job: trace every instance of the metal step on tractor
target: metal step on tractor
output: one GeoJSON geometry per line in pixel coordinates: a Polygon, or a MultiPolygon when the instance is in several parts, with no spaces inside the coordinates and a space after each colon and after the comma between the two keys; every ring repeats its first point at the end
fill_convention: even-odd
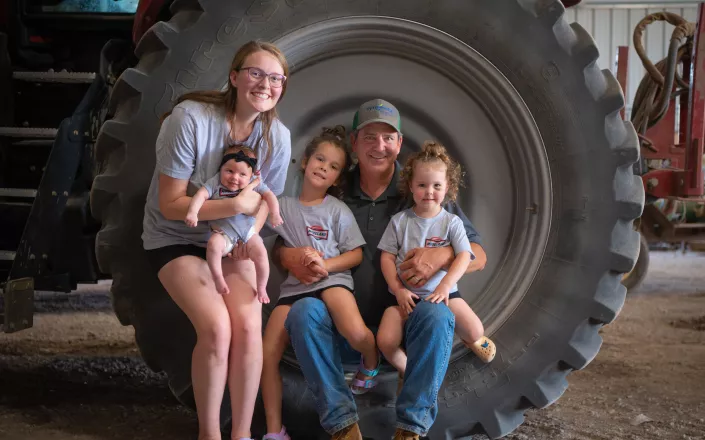
{"type": "MultiPolygon", "coordinates": [[[[111,296],[120,323],[133,326],[142,357],[152,370],[165,372],[175,398],[193,407],[190,366],[195,337],[191,324],[166,293],[147,263],[140,238],[145,197],[155,164],[155,142],[161,117],[185,91],[222,88],[233,55],[240,45],[255,38],[276,43],[292,65],[290,88],[277,109],[292,134],[292,158],[299,158],[308,139],[323,126],[349,123],[358,103],[380,96],[397,104],[406,121],[403,152],[418,149],[425,139],[440,139],[464,167],[466,183],[459,202],[481,233],[489,261],[484,271],[462,279],[460,288],[499,347],[495,361],[481,365],[458,340],[439,395],[439,415],[428,438],[456,438],[483,432],[494,438],[506,435],[522,423],[525,409],[552,405],[567,388],[567,374],[590,363],[601,347],[600,328],[616,319],[627,293],[621,279],[638,261],[640,239],[634,220],[641,216],[650,179],[640,177],[645,135],[622,117],[624,98],[618,79],[596,65],[599,54],[592,38],[581,26],[564,21],[564,10],[577,1],[391,0],[371,1],[291,0],[131,0],[11,0],[0,13],[0,279],[5,280],[0,310],[5,333],[32,327],[34,290],[73,290],[77,284],[112,278],[111,296]]],[[[284,383],[284,422],[293,437],[310,439],[325,438],[294,354],[289,350],[281,367],[284,383]]],[[[389,437],[397,374],[385,365],[377,392],[357,398],[363,435],[376,439],[389,437]]],[[[702,150],[703,123],[687,131],[679,148],[702,150]]],[[[678,96],[696,94],[700,67],[693,57],[694,79],[680,78],[678,96]]],[[[252,433],[261,436],[263,413],[258,405],[252,433]]],[[[697,32],[686,38],[697,58],[699,40],[697,32]]],[[[291,163],[287,188],[294,188],[296,164],[291,163]]],[[[688,173],[693,162],[675,163],[688,173]]],[[[269,291],[276,291],[277,275],[273,273],[269,291]]],[[[228,423],[229,410],[223,405],[223,425],[228,423]]],[[[272,309],[264,307],[264,322],[272,309]]]]}

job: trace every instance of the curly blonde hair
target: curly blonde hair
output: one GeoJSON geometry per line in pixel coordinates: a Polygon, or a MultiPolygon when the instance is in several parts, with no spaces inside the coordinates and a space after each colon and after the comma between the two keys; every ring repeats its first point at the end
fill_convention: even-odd
{"type": "Polygon", "coordinates": [[[405,197],[411,197],[411,193],[410,186],[413,179],[414,169],[417,163],[423,163],[440,162],[446,166],[446,174],[448,190],[443,203],[456,200],[460,186],[464,186],[462,179],[463,173],[459,164],[449,156],[445,147],[441,144],[435,141],[426,141],[423,145],[421,151],[413,154],[409,157],[400,173],[399,186],[400,193],[405,197]]]}

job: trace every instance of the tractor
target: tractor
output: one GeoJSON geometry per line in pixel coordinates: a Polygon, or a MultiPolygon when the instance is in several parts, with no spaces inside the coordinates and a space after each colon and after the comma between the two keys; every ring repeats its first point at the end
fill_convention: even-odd
{"type": "MultiPolygon", "coordinates": [[[[623,276],[623,284],[630,290],[635,289],[644,279],[648,270],[650,244],[664,243],[684,245],[688,242],[695,250],[705,242],[704,156],[703,141],[705,118],[705,97],[703,93],[705,35],[699,27],[672,13],[662,12],[647,15],[636,26],[633,33],[634,48],[647,72],[640,82],[633,103],[630,118],[639,136],[641,159],[636,165],[636,172],[642,177],[647,202],[642,215],[635,225],[641,234],[641,240],[639,257],[633,270],[623,276]],[[674,26],[667,56],[655,64],[646,56],[642,39],[645,28],[656,21],[664,21],[674,26]]],[[[627,87],[629,47],[619,47],[617,55],[617,76],[623,89],[627,87]]],[[[702,4],[698,10],[698,23],[704,23],[702,4]]]]}

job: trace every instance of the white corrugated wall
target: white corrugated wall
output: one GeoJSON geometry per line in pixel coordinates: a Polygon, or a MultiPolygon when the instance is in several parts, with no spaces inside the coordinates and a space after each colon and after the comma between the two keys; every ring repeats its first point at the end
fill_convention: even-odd
{"type": "MultiPolygon", "coordinates": [[[[641,19],[651,13],[665,11],[675,13],[692,22],[697,21],[697,6],[689,7],[658,7],[651,5],[648,9],[620,6],[611,7],[603,5],[593,6],[582,4],[566,10],[565,17],[568,22],[576,22],[583,26],[592,35],[598,46],[600,55],[598,63],[601,68],[607,68],[616,73],[616,61],[617,47],[625,45],[630,46],[629,57],[629,73],[625,95],[628,111],[630,111],[632,101],[639,83],[645,72],[640,60],[633,48],[632,39],[633,30],[641,19]]],[[[643,39],[646,52],[654,64],[658,61],[666,57],[673,26],[664,22],[656,22],[647,27],[643,39]]]]}

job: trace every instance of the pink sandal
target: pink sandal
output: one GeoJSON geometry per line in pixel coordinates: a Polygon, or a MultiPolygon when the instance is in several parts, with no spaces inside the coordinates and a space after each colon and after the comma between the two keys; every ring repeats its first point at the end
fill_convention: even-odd
{"type": "Polygon", "coordinates": [[[378,358],[378,362],[377,367],[373,370],[368,370],[365,368],[362,356],[361,357],[358,369],[350,385],[351,392],[356,395],[361,395],[366,393],[377,385],[377,380],[375,378],[379,372],[379,370],[381,363],[381,354],[378,358]],[[366,380],[361,380],[356,377],[359,373],[370,378],[366,380]]]}

